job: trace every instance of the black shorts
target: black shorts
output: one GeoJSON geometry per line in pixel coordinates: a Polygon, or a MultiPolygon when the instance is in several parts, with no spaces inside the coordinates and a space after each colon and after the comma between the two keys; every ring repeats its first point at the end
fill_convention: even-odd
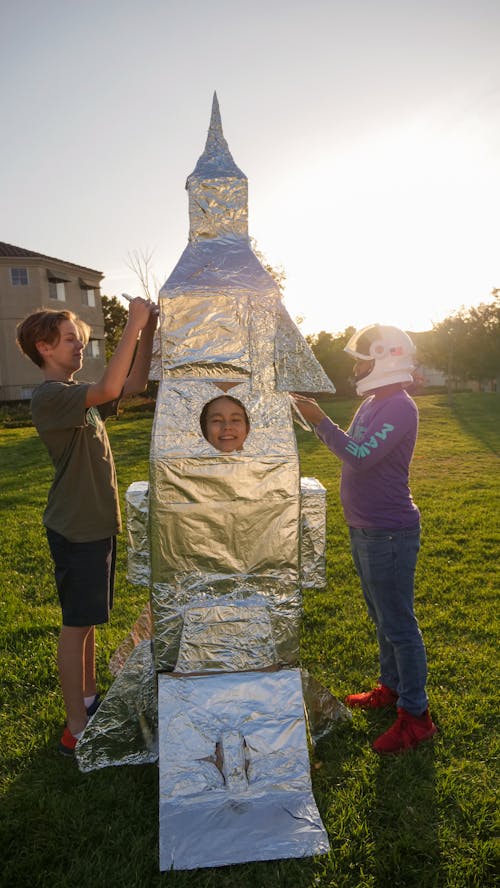
{"type": "Polygon", "coordinates": [[[112,537],[90,542],[72,542],[50,528],[46,528],[47,536],[55,568],[55,580],[62,611],[62,621],[64,626],[90,626],[108,622],[113,602],[114,579],[116,555],[116,538],[112,537]]]}

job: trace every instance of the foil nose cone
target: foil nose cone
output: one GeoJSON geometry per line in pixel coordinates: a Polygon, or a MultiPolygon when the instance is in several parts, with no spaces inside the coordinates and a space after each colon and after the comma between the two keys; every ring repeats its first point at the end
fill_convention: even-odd
{"type": "Polygon", "coordinates": [[[189,190],[191,179],[211,179],[228,177],[246,179],[245,175],[239,168],[234,161],[223,133],[220,111],[216,92],[214,92],[210,123],[205,148],[192,173],[188,176],[186,186],[189,190]]]}

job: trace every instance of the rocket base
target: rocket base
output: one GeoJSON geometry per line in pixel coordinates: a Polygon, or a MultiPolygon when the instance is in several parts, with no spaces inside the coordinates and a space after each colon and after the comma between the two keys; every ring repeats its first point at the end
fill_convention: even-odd
{"type": "Polygon", "coordinates": [[[318,855],[329,852],[329,842],[312,793],[300,670],[286,669],[276,673],[251,672],[177,677],[172,674],[159,674],[160,870],[213,867],[253,861],[318,855]]]}

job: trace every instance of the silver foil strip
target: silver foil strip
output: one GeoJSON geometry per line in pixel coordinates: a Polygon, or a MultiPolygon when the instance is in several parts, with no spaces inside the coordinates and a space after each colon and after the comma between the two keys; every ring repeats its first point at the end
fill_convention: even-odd
{"type": "Polygon", "coordinates": [[[276,673],[245,673],[191,677],[159,676],[160,852],[160,870],[219,866],[250,861],[313,855],[329,853],[328,839],[312,794],[300,672],[286,669],[276,673]]]}
{"type": "Polygon", "coordinates": [[[314,747],[319,741],[329,734],[338,722],[352,721],[352,714],[347,707],[305,669],[301,669],[302,689],[309,736],[314,747]]]}
{"type": "Polygon", "coordinates": [[[126,637],[113,654],[108,664],[110,672],[116,677],[125,664],[135,647],[141,642],[145,640],[151,640],[153,636],[153,625],[150,601],[148,602],[135,622],[126,637]]]}
{"type": "Polygon", "coordinates": [[[302,477],[300,481],[301,497],[301,584],[303,588],[323,588],[326,584],[326,489],[316,478],[302,477]]]}
{"type": "Polygon", "coordinates": [[[149,640],[137,645],[106,695],[99,708],[89,721],[81,738],[77,744],[75,753],[79,769],[83,772],[99,769],[112,765],[145,764],[156,762],[158,755],[157,724],[157,683],[149,640]]]}
{"type": "Polygon", "coordinates": [[[149,544],[149,483],[144,481],[136,481],[129,486],[125,494],[127,530],[127,580],[134,585],[143,585],[149,587],[151,574],[149,544]]]}

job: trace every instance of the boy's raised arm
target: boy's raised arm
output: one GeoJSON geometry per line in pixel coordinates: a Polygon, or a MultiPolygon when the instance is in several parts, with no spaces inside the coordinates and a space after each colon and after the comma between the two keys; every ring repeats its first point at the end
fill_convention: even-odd
{"type": "Polygon", "coordinates": [[[158,307],[153,303],[148,303],[150,311],[148,322],[142,330],[140,340],[132,367],[126,379],[123,390],[123,395],[131,395],[144,391],[148,382],[152,353],[154,333],[156,329],[158,317],[158,307]]]}
{"type": "MultiPolygon", "coordinates": [[[[139,296],[130,303],[128,319],[119,343],[103,375],[99,381],[89,385],[85,403],[87,407],[99,405],[118,398],[124,389],[133,358],[138,335],[151,322],[152,312],[155,311],[155,325],[156,327],[157,307],[139,296]]],[[[143,350],[146,354],[146,341],[143,350]]],[[[130,389],[127,393],[131,393],[130,389]]]]}

